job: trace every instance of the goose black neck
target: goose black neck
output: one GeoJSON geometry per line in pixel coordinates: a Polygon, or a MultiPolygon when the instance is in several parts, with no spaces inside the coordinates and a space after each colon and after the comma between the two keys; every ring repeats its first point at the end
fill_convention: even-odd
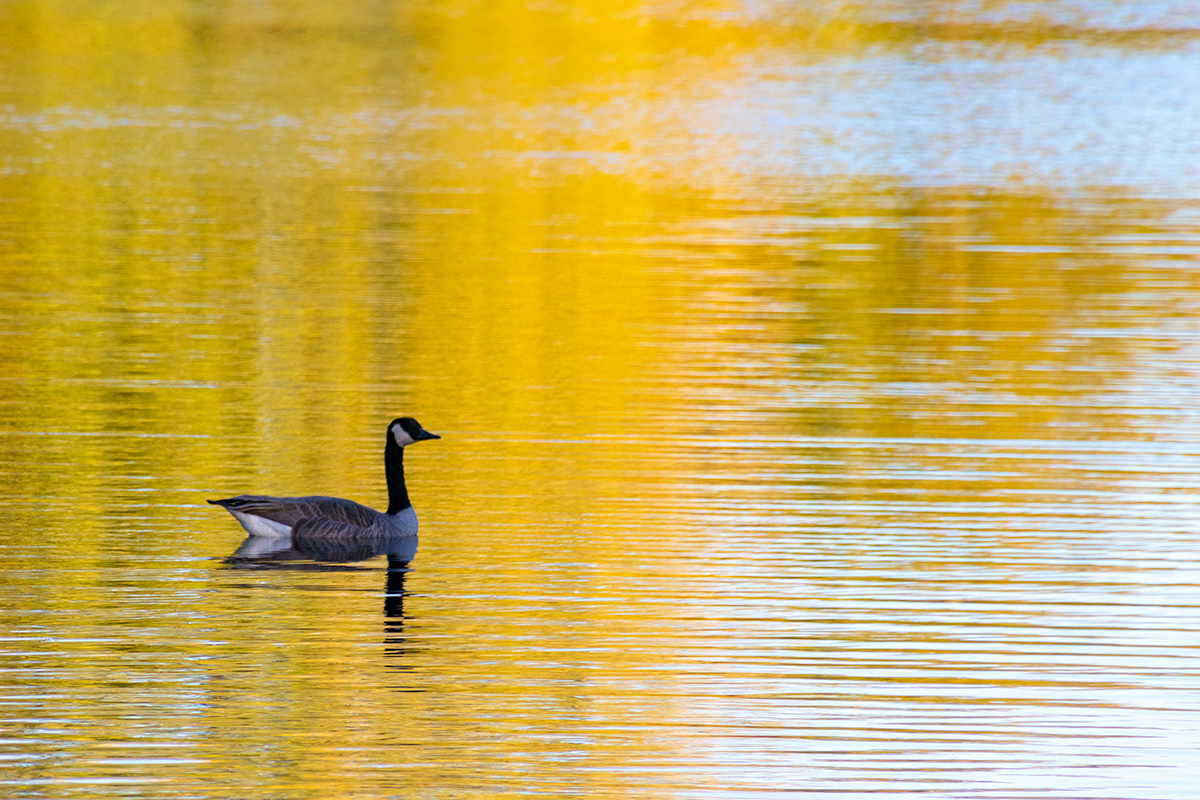
{"type": "Polygon", "coordinates": [[[395,514],[411,507],[405,483],[403,461],[403,448],[397,444],[389,432],[388,440],[385,449],[385,469],[389,500],[387,515],[395,514]]]}

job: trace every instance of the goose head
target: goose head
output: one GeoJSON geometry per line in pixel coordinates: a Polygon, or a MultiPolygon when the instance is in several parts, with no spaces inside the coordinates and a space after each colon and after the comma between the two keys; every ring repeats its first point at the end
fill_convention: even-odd
{"type": "Polygon", "coordinates": [[[410,417],[402,417],[394,420],[389,424],[388,431],[389,438],[395,441],[398,446],[402,448],[415,442],[425,440],[440,439],[441,437],[423,429],[418,421],[410,417]]]}

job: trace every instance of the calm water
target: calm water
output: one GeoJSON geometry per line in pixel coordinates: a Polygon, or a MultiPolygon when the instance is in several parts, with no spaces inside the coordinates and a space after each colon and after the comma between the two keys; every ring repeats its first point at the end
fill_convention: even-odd
{"type": "Polygon", "coordinates": [[[780,796],[1195,800],[1200,776],[1200,9],[1193,2],[647,3],[117,2],[92,6],[21,0],[0,5],[0,727],[0,797],[371,798],[505,795],[754,798],[780,796]],[[406,465],[423,532],[416,559],[230,561],[242,529],[202,500],[241,492],[328,493],[382,506],[385,423],[409,413],[445,439],[412,447],[406,465]]]}

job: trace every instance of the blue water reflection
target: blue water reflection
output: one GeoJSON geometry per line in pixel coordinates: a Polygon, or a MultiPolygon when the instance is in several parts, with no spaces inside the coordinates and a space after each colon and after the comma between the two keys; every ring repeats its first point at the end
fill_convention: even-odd
{"type": "Polygon", "coordinates": [[[614,9],[595,3],[108,4],[96,9],[24,0],[0,7],[0,552],[0,794],[65,797],[472,797],[485,794],[659,798],[881,797],[1194,800],[1200,780],[1200,450],[1200,37],[1190,2],[653,3],[614,9]],[[247,540],[202,501],[231,491],[325,491],[379,505],[379,425],[406,412],[454,435],[414,458],[409,477],[424,539],[341,543],[247,540]]]}

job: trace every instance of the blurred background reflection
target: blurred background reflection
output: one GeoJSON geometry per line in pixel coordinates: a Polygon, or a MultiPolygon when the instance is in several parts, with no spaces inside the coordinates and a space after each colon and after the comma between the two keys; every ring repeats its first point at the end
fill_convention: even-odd
{"type": "Polygon", "coordinates": [[[459,797],[484,795],[760,798],[779,792],[850,797],[890,791],[949,798],[1194,799],[1200,746],[1200,506],[1200,334],[1200,16],[1183,0],[828,2],[517,2],[13,0],[0,5],[0,623],[0,792],[25,797],[459,797]],[[241,492],[333,494],[380,506],[384,426],[410,413],[446,438],[407,460],[409,487],[422,521],[421,553],[240,553],[241,528],[202,500],[241,492]]]}

